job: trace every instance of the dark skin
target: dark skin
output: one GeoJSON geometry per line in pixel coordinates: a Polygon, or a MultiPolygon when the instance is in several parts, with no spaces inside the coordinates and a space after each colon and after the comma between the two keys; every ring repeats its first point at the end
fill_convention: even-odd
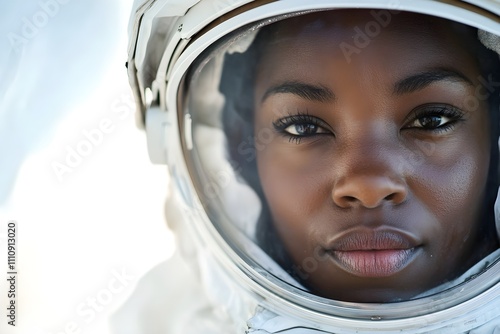
{"type": "Polygon", "coordinates": [[[359,302],[385,302],[409,299],[459,275],[497,246],[493,237],[485,243],[479,232],[490,159],[489,119],[487,102],[474,97],[480,74],[477,60],[465,46],[455,26],[443,20],[406,13],[395,15],[390,24],[348,61],[339,44],[352,41],[355,26],[362,28],[374,18],[366,11],[333,11],[306,15],[278,27],[272,40],[264,49],[257,71],[254,100],[255,106],[255,134],[271,128],[275,134],[272,141],[257,153],[257,166],[261,185],[276,232],[293,264],[292,270],[314,293],[332,299],[359,302]]]}

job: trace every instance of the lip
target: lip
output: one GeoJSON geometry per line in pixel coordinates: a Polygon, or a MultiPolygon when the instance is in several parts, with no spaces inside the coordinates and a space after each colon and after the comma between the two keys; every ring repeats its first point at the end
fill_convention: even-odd
{"type": "Polygon", "coordinates": [[[415,237],[399,231],[385,230],[363,230],[361,231],[354,231],[343,234],[332,241],[327,248],[327,252],[338,266],[351,274],[362,277],[387,277],[395,274],[401,271],[413,261],[416,257],[420,248],[420,243],[415,237]]]}

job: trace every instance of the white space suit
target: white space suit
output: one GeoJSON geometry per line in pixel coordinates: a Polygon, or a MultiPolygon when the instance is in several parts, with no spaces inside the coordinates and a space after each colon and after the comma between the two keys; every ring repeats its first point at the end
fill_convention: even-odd
{"type": "MultiPolygon", "coordinates": [[[[332,58],[333,73],[349,73],[352,60],[367,54],[383,63],[387,46],[371,47],[392,40],[405,29],[391,29],[391,24],[408,29],[408,35],[417,37],[408,48],[430,45],[413,34],[418,24],[454,27],[458,32],[453,39],[466,43],[466,31],[474,31],[474,40],[496,61],[500,50],[500,5],[491,1],[446,2],[438,1],[268,1],[171,1],[138,1],[131,21],[128,72],[138,105],[138,122],[145,125],[152,162],[168,164],[172,179],[172,196],[166,206],[167,221],[178,237],[175,255],[145,277],[130,300],[114,317],[112,327],[118,333],[500,333],[500,269],[498,243],[498,219],[492,218],[482,237],[492,245],[479,260],[463,269],[467,254],[475,254],[482,242],[466,245],[471,234],[467,231],[457,248],[471,248],[455,256],[453,247],[444,250],[460,270],[413,291],[409,281],[390,280],[409,270],[417,283],[420,278],[414,273],[425,272],[438,255],[421,237],[400,230],[408,227],[400,221],[413,219],[410,215],[385,218],[370,219],[373,212],[404,207],[413,198],[391,177],[385,172],[375,178],[384,187],[369,190],[367,197],[358,193],[335,197],[339,191],[333,190],[334,212],[365,210],[363,227],[337,233],[345,237],[325,237],[314,231],[328,229],[318,225],[305,240],[298,224],[293,226],[279,208],[284,195],[277,184],[266,186],[267,175],[285,179],[296,170],[309,170],[304,161],[314,151],[325,152],[343,137],[339,129],[316,109],[330,110],[344,95],[332,75],[322,76],[321,69],[327,72],[332,58]],[[282,62],[300,69],[311,50],[334,50],[322,67],[308,67],[297,76],[279,70],[282,62]],[[343,275],[348,278],[338,281],[348,290],[352,281],[378,282],[361,297],[357,285],[344,295],[338,286],[331,287],[317,273],[324,269],[333,281],[343,275]],[[308,48],[293,43],[326,35],[336,41],[330,49],[324,49],[324,40],[310,43],[308,48]],[[401,283],[404,287],[386,300],[384,296],[370,291],[380,289],[387,292],[401,283]],[[282,173],[275,174],[274,162],[283,159],[282,173]],[[342,17],[357,17],[359,11],[364,18],[353,23],[342,17]],[[379,189],[383,195],[380,201],[370,202],[379,189]],[[298,55],[283,50],[292,44],[298,55]],[[276,229],[272,236],[265,231],[266,225],[276,229]],[[304,248],[297,251],[297,240],[304,240],[304,248]],[[294,151],[298,158],[291,159],[284,152],[294,151]],[[331,272],[332,260],[340,270],[331,272]],[[253,103],[249,113],[241,110],[253,103]],[[259,65],[264,58],[271,66],[259,65]],[[303,105],[305,111],[294,113],[303,105]]],[[[421,141],[423,129],[432,132],[432,138],[419,148],[421,154],[395,163],[380,158],[386,148],[366,145],[380,154],[363,153],[379,165],[416,173],[443,154],[436,151],[446,141],[447,149],[459,141],[441,133],[453,124],[471,123],[443,107],[448,93],[452,102],[462,95],[466,115],[470,115],[494,94],[495,80],[491,80],[492,93],[479,95],[488,85],[474,85],[475,75],[472,80],[454,70],[427,71],[397,82],[397,94],[414,94],[410,100],[427,106],[439,100],[439,107],[397,129],[411,129],[421,141]],[[461,95],[445,91],[459,85],[461,95]]],[[[489,174],[481,176],[497,195],[498,185],[492,181],[491,170],[497,171],[497,153],[488,154],[489,174]]],[[[481,201],[473,222],[487,220],[484,211],[494,217],[494,207],[482,208],[481,201]]],[[[377,140],[388,128],[369,137],[366,130],[358,135],[377,140]]],[[[494,129],[491,152],[498,151],[494,129]]],[[[439,221],[439,211],[425,220],[439,221]]],[[[313,183],[315,175],[300,174],[313,183]]],[[[364,80],[361,73],[351,87],[364,80]]],[[[349,106],[353,106],[361,99],[358,95],[349,106]]],[[[384,100],[385,110],[390,109],[390,103],[384,100]]],[[[367,172],[360,180],[374,176],[367,172]]],[[[456,137],[464,130],[453,130],[456,137]]],[[[368,93],[363,99],[371,101],[368,93]]]]}

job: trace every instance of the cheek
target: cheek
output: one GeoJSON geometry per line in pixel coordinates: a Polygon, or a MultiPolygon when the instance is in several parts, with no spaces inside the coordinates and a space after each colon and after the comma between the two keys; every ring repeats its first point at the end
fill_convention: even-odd
{"type": "Polygon", "coordinates": [[[442,169],[424,168],[422,178],[416,181],[425,184],[421,187],[414,187],[420,190],[419,197],[424,199],[431,208],[431,211],[435,213],[446,226],[448,229],[450,224],[456,225],[461,220],[471,221],[477,214],[477,210],[482,202],[485,188],[487,170],[476,165],[476,160],[469,157],[464,157],[459,159],[452,164],[447,164],[447,169],[442,169]]]}
{"type": "MultiPolygon", "coordinates": [[[[319,157],[319,153],[316,149],[302,150],[295,147],[289,148],[290,144],[284,145],[275,142],[271,144],[257,154],[257,162],[260,181],[271,213],[273,222],[289,251],[295,245],[301,246],[298,252],[303,252],[310,239],[309,237],[314,234],[315,226],[313,217],[317,215],[328,205],[329,193],[329,181],[321,167],[323,158],[319,157]]],[[[284,139],[276,138],[277,142],[284,139]]]]}
{"type": "Polygon", "coordinates": [[[278,212],[290,211],[300,215],[307,215],[313,210],[311,203],[318,203],[320,197],[321,189],[325,187],[325,181],[319,172],[318,163],[312,152],[301,153],[291,150],[269,147],[257,154],[257,162],[259,175],[263,189],[272,210],[278,212]]]}
{"type": "Polygon", "coordinates": [[[482,128],[484,135],[476,131],[464,132],[464,136],[441,143],[437,143],[434,152],[427,157],[421,167],[416,168],[416,173],[411,179],[410,186],[413,192],[436,217],[440,224],[436,227],[449,241],[443,242],[442,247],[446,247],[456,239],[466,239],[477,227],[483,205],[488,175],[490,156],[489,133],[482,128]]]}

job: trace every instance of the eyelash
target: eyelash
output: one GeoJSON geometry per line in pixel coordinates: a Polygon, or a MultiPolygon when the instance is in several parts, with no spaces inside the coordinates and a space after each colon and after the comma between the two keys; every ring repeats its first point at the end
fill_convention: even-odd
{"type": "Polygon", "coordinates": [[[434,128],[425,128],[422,126],[405,126],[404,129],[409,129],[425,131],[433,132],[438,134],[442,132],[446,132],[453,129],[457,122],[463,121],[464,113],[457,108],[449,105],[424,105],[419,107],[412,112],[412,117],[410,121],[405,124],[410,124],[415,122],[426,117],[433,117],[433,116],[450,118],[450,120],[444,124],[434,128]]]}
{"type": "Polygon", "coordinates": [[[305,138],[308,137],[327,134],[331,134],[332,133],[325,129],[326,123],[322,120],[316,117],[310,115],[306,113],[299,113],[295,115],[290,115],[279,119],[273,122],[274,129],[293,143],[298,144],[305,138]],[[322,129],[323,132],[306,135],[297,135],[289,133],[286,129],[295,125],[312,125],[318,127],[318,129],[322,129]]]}
{"type": "MultiPolygon", "coordinates": [[[[284,117],[277,120],[272,123],[276,131],[288,139],[292,143],[299,144],[305,138],[319,135],[332,134],[330,131],[326,130],[327,125],[323,120],[305,113],[300,113],[284,117]],[[295,125],[312,125],[317,127],[324,132],[315,133],[307,135],[297,135],[289,133],[286,129],[295,125]]],[[[415,109],[411,114],[411,119],[404,124],[410,124],[416,122],[420,119],[433,116],[450,118],[450,120],[444,124],[434,128],[426,128],[422,126],[405,126],[403,129],[424,131],[436,133],[437,134],[449,131],[454,128],[457,122],[463,121],[464,113],[457,108],[449,105],[422,105],[415,109]]]]}

